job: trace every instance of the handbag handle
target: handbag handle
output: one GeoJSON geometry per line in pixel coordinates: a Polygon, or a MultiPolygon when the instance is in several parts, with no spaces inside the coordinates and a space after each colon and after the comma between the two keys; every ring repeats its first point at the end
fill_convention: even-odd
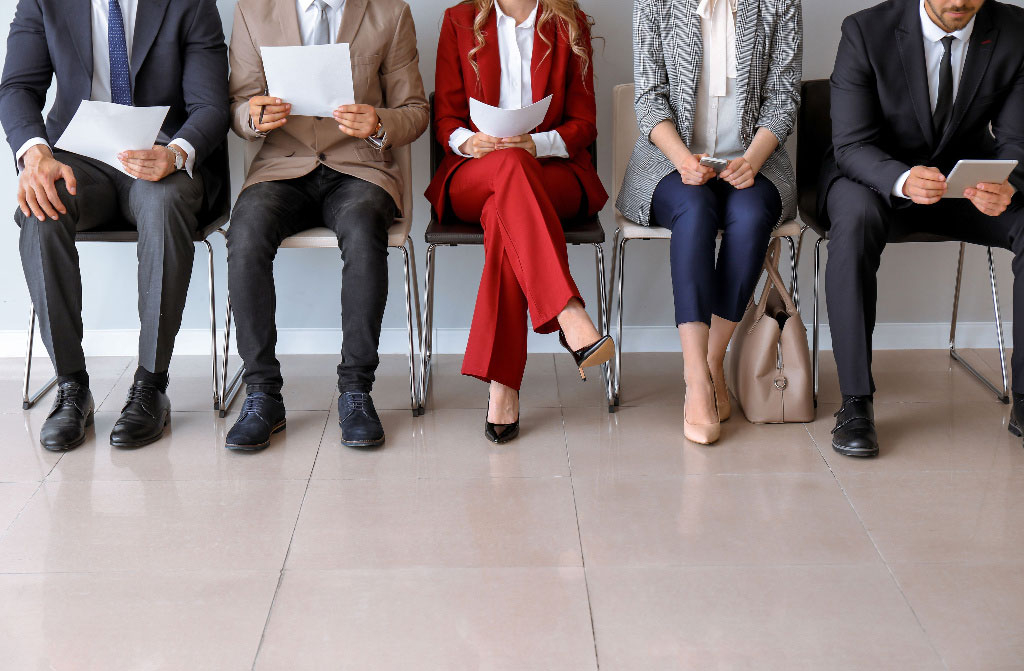
{"type": "Polygon", "coordinates": [[[774,284],[784,303],[787,313],[791,315],[797,315],[798,311],[778,269],[781,255],[781,241],[778,237],[770,242],[765,258],[763,266],[768,278],[757,308],[756,322],[765,315],[770,288],[769,283],[774,284]]]}

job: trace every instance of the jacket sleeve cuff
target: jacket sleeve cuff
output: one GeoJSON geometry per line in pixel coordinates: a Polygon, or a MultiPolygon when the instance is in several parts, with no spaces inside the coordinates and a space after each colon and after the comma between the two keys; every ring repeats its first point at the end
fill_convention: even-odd
{"type": "Polygon", "coordinates": [[[567,147],[561,135],[557,131],[554,130],[545,132],[535,133],[531,135],[536,146],[537,154],[537,158],[553,157],[564,158],[569,158],[567,147]]]}
{"type": "Polygon", "coordinates": [[[175,138],[168,145],[176,145],[185,152],[186,157],[184,168],[191,179],[193,176],[196,157],[196,152],[194,147],[188,141],[181,138],[175,138]]]}
{"type": "Polygon", "coordinates": [[[35,137],[28,140],[20,147],[16,153],[16,161],[19,174],[24,168],[23,157],[28,150],[34,146],[41,145],[49,147],[49,144],[47,140],[41,137],[35,137]]]}
{"type": "Polygon", "coordinates": [[[892,196],[897,198],[908,199],[908,198],[904,193],[904,187],[906,182],[911,175],[911,171],[908,170],[901,175],[897,180],[892,191],[892,196]]]}
{"type": "Polygon", "coordinates": [[[465,142],[474,135],[473,131],[463,127],[455,130],[451,135],[449,139],[449,146],[456,155],[468,158],[472,158],[471,155],[463,153],[460,149],[465,142]]]}

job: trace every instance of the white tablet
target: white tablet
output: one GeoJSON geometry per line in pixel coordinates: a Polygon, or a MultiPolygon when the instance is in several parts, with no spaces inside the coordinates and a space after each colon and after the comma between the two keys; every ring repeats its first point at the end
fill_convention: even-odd
{"type": "Polygon", "coordinates": [[[944,198],[964,198],[964,191],[969,188],[976,188],[978,184],[983,183],[1001,184],[1007,180],[1019,163],[1015,160],[960,160],[947,177],[948,188],[944,198]]]}

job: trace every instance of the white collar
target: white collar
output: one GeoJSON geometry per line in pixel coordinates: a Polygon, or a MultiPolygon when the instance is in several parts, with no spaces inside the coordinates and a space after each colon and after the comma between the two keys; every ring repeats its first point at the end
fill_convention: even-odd
{"type": "MultiPolygon", "coordinates": [[[[714,9],[717,3],[716,0],[701,0],[694,12],[709,22],[712,20],[714,9]]],[[[736,14],[737,6],[737,0],[729,0],[729,6],[732,13],[734,16],[736,14]]]]}
{"type": "MultiPolygon", "coordinates": [[[[535,24],[539,6],[539,0],[538,0],[527,19],[515,27],[518,29],[532,29],[535,24]]],[[[514,22],[514,19],[503,12],[498,1],[494,0],[494,7],[497,19],[499,22],[503,20],[510,20],[514,22]]]]}
{"type": "MultiPolygon", "coordinates": [[[[345,0],[324,0],[325,3],[333,9],[337,9],[344,4],[345,0]]],[[[314,0],[299,0],[303,10],[308,10],[312,5],[314,0]]]]}
{"type": "Polygon", "coordinates": [[[939,42],[947,36],[952,36],[965,42],[969,41],[974,29],[976,16],[962,29],[956,32],[948,33],[935,23],[927,13],[925,5],[925,0],[921,0],[920,7],[920,14],[922,25],[923,35],[926,40],[932,42],[939,42]]]}

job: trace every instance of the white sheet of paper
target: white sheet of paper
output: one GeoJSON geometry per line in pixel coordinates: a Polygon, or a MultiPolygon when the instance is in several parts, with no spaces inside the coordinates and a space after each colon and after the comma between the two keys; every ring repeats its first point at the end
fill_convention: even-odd
{"type": "Polygon", "coordinates": [[[330,117],[338,106],[355,103],[349,46],[346,42],[337,44],[281,47],[262,47],[261,52],[268,88],[268,94],[291,104],[291,115],[330,117]]]}
{"type": "Polygon", "coordinates": [[[470,112],[471,120],[481,132],[496,138],[504,138],[513,137],[529,133],[543,122],[549,108],[552,98],[551,94],[542,100],[521,109],[503,109],[488,105],[474,98],[470,98],[470,112]]]}
{"type": "Polygon", "coordinates": [[[74,116],[55,146],[60,149],[101,161],[127,174],[117,156],[121,151],[151,149],[155,143],[164,120],[169,110],[168,106],[148,107],[136,107],[104,102],[83,100],[74,116]]]}

